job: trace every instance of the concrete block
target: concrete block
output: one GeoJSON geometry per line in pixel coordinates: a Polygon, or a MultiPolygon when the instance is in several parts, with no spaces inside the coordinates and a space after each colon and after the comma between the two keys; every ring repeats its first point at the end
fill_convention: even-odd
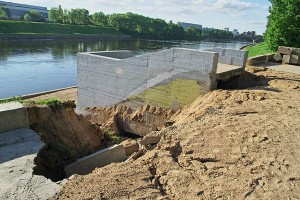
{"type": "Polygon", "coordinates": [[[281,62],[282,61],[282,57],[281,54],[277,53],[279,54],[268,54],[266,55],[267,59],[267,62],[276,62],[274,63],[278,62],[281,62]]]}
{"type": "Polygon", "coordinates": [[[292,54],[300,56],[300,48],[294,48],[293,47],[292,54]]]}
{"type": "Polygon", "coordinates": [[[11,103],[1,104],[0,105],[0,133],[12,130],[23,128],[28,128],[29,126],[28,116],[26,107],[21,104],[18,102],[9,102],[11,103]]]}
{"type": "Polygon", "coordinates": [[[113,146],[105,149],[88,156],[80,159],[78,160],[74,163],[65,167],[66,176],[69,177],[74,174],[85,175],[91,172],[96,168],[101,167],[103,167],[112,163],[121,162],[125,161],[127,158],[124,147],[123,145],[115,145],[113,146]]]}
{"type": "Polygon", "coordinates": [[[214,49],[209,49],[204,51],[207,51],[219,53],[219,63],[238,66],[245,67],[248,56],[248,51],[239,50],[229,49],[216,48],[214,49]]]}
{"type": "Polygon", "coordinates": [[[296,65],[300,64],[299,56],[297,55],[292,54],[290,57],[290,64],[296,64],[296,65]]]}
{"type": "Polygon", "coordinates": [[[292,48],[283,46],[279,46],[278,48],[278,52],[285,55],[291,55],[293,50],[292,48]]]}
{"type": "Polygon", "coordinates": [[[282,63],[285,64],[289,64],[290,62],[291,56],[289,55],[283,55],[282,63]]]}
{"type": "Polygon", "coordinates": [[[266,63],[267,59],[266,55],[261,55],[263,56],[258,56],[250,58],[247,60],[247,65],[254,65],[252,66],[259,65],[265,63],[266,63]]]}

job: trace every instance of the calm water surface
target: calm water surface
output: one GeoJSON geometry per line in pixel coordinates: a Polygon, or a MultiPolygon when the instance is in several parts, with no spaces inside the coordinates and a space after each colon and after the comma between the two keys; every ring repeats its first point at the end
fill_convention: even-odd
{"type": "Polygon", "coordinates": [[[77,65],[76,54],[79,52],[98,51],[113,50],[119,50],[128,49],[133,51],[137,54],[154,51],[167,48],[176,47],[183,47],[203,50],[209,48],[217,47],[238,49],[248,43],[236,42],[217,43],[215,42],[188,42],[166,41],[140,40],[105,40],[107,41],[79,42],[53,42],[49,41],[35,42],[20,42],[0,43],[0,99],[9,97],[22,95],[67,87],[76,85],[77,73],[77,65]]]}

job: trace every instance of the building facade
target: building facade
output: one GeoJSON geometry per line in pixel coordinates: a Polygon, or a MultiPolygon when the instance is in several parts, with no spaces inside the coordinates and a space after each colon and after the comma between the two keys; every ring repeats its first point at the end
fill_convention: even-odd
{"type": "Polygon", "coordinates": [[[23,17],[27,12],[31,10],[35,10],[39,12],[40,14],[44,16],[47,21],[48,19],[48,12],[47,7],[43,7],[30,5],[15,3],[3,1],[0,1],[0,6],[4,6],[6,8],[10,11],[10,18],[13,19],[18,19],[23,18],[23,17]]]}
{"type": "Polygon", "coordinates": [[[191,27],[194,27],[199,29],[202,30],[202,25],[189,23],[182,22],[178,22],[179,26],[180,25],[185,29],[187,29],[191,27]]]}

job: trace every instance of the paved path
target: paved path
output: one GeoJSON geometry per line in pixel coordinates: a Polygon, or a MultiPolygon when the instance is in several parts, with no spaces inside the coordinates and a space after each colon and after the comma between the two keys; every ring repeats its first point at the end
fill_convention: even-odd
{"type": "Polygon", "coordinates": [[[33,199],[40,200],[47,199],[52,196],[59,191],[60,185],[51,181],[51,180],[44,177],[43,176],[33,175],[34,159],[40,149],[44,144],[40,139],[38,135],[33,131],[29,129],[19,129],[17,130],[11,131],[0,134],[0,199],[13,200],[33,199]]]}
{"type": "Polygon", "coordinates": [[[269,63],[264,63],[266,64],[262,64],[261,66],[266,67],[266,68],[278,71],[287,72],[289,73],[300,74],[300,66],[285,64],[269,63]]]}

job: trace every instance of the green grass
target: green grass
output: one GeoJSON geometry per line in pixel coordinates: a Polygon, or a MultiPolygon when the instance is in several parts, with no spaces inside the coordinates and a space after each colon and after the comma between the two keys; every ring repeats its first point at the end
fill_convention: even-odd
{"type": "Polygon", "coordinates": [[[106,139],[115,143],[118,144],[122,142],[122,137],[120,135],[113,131],[107,128],[108,129],[106,129],[103,131],[104,133],[105,140],[106,139]]]}
{"type": "Polygon", "coordinates": [[[23,98],[21,97],[10,97],[12,98],[5,99],[0,101],[0,105],[1,104],[12,102],[14,101],[19,102],[25,105],[32,105],[36,104],[41,105],[46,105],[53,109],[66,108],[76,108],[76,105],[74,101],[65,101],[57,98],[53,98],[38,100],[34,101],[21,99],[23,98]]]}
{"type": "Polygon", "coordinates": [[[88,25],[74,25],[62,24],[42,22],[36,22],[18,21],[4,20],[0,20],[0,34],[75,34],[95,34],[99,35],[108,34],[122,34],[121,32],[113,28],[107,27],[100,27],[88,25]]]}
{"type": "Polygon", "coordinates": [[[9,99],[0,100],[0,104],[2,104],[16,101],[22,103],[23,101],[21,97],[19,96],[13,96],[15,97],[7,98],[9,99]]]}
{"type": "Polygon", "coordinates": [[[198,84],[196,80],[177,79],[165,85],[158,86],[151,88],[148,89],[139,94],[129,97],[129,101],[132,100],[137,100],[142,101],[146,103],[165,108],[172,108],[173,106],[180,105],[180,106],[187,105],[193,102],[197,97],[201,95],[201,85],[198,84]]]}
{"type": "Polygon", "coordinates": [[[266,42],[265,42],[252,46],[248,47],[245,49],[249,51],[249,52],[248,56],[250,57],[254,57],[256,56],[268,54],[272,53],[276,53],[274,51],[270,50],[266,42]]]}

